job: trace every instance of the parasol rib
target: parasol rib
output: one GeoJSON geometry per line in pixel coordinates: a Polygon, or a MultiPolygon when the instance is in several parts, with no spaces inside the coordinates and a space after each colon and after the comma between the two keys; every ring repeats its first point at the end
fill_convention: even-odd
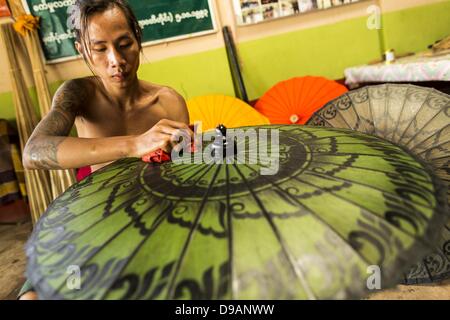
{"type": "MultiPolygon", "coordinates": [[[[313,187],[321,190],[325,190],[326,193],[328,193],[342,200],[343,201],[355,206],[362,208],[367,213],[368,213],[374,218],[379,221],[384,222],[383,218],[378,215],[371,210],[356,203],[346,198],[340,196],[330,190],[326,190],[308,182],[304,180],[302,180],[296,179],[298,180],[313,187]]],[[[413,239],[414,239],[414,235],[409,232],[402,229],[388,221],[387,221],[391,227],[392,227],[402,233],[413,239]]],[[[431,249],[431,246],[428,245],[424,242],[420,240],[421,241],[417,241],[422,244],[425,248],[427,248],[431,249]]],[[[318,174],[317,176],[322,176],[318,174]]]]}
{"type": "Polygon", "coordinates": [[[233,269],[234,263],[233,241],[232,222],[232,217],[230,207],[231,209],[230,200],[230,189],[229,180],[230,178],[228,165],[225,166],[226,174],[226,208],[227,212],[228,234],[228,241],[229,261],[229,265],[231,284],[231,290],[232,300],[236,299],[238,290],[238,281],[239,280],[235,279],[236,275],[233,269]]]}
{"type": "Polygon", "coordinates": [[[277,228],[272,220],[258,197],[255,193],[253,189],[249,186],[244,176],[241,172],[236,164],[233,164],[236,170],[241,177],[244,183],[257,203],[263,213],[273,232],[280,244],[284,254],[289,262],[289,264],[293,270],[300,284],[305,291],[307,295],[309,300],[317,300],[317,298],[313,292],[306,279],[304,273],[298,266],[295,262],[293,257],[289,252],[284,240],[280,234],[277,228]]]}
{"type": "MultiPolygon", "coordinates": [[[[429,91],[424,101],[420,107],[416,112],[414,118],[411,119],[408,124],[399,137],[396,141],[397,142],[403,141],[402,140],[405,134],[408,130],[411,125],[416,118],[416,115],[421,111],[424,106],[426,101],[430,98],[431,94],[429,91]]],[[[404,110],[404,108],[400,114],[399,120],[401,118],[403,114],[404,110]]]]}
{"type": "MultiPolygon", "coordinates": [[[[345,239],[332,227],[325,221],[321,218],[312,210],[302,203],[296,198],[288,193],[286,195],[290,198],[295,202],[318,221],[319,222],[328,228],[333,232],[335,236],[342,240],[342,242],[344,245],[349,247],[361,261],[368,265],[371,265],[363,256],[347,243],[345,239]]],[[[268,176],[262,176],[264,179],[273,184],[273,186],[280,190],[280,191],[284,191],[280,186],[269,179],[268,176]]],[[[253,168],[250,169],[254,170],[253,168]]]]}
{"type": "MultiPolygon", "coordinates": [[[[203,196],[200,206],[198,210],[194,224],[190,231],[188,236],[184,244],[180,257],[176,263],[175,270],[171,280],[168,287],[167,295],[167,299],[174,299],[175,290],[175,286],[178,275],[181,269],[181,266],[186,255],[186,253],[191,242],[193,236],[198,226],[200,220],[203,215],[203,210],[207,200],[207,198],[210,193],[216,179],[219,173],[220,166],[219,164],[219,168],[217,168],[212,179],[211,180],[207,190],[203,196]]],[[[208,166],[208,170],[215,167],[211,165],[212,166],[208,166]]]]}
{"type": "MultiPolygon", "coordinates": [[[[73,221],[78,218],[82,218],[83,215],[89,213],[92,209],[97,207],[104,206],[106,202],[106,200],[86,210],[81,212],[75,216],[71,219],[65,220],[64,223],[66,223],[70,221],[73,221]]],[[[82,235],[87,232],[92,228],[99,223],[102,223],[107,219],[113,215],[110,215],[106,217],[102,219],[101,219],[94,224],[87,228],[82,232],[76,235],[78,236],[82,235]]],[[[137,196],[133,198],[120,205],[117,209],[118,210],[119,210],[131,203],[141,195],[135,195],[137,196]]],[[[135,192],[132,187],[130,190],[117,195],[117,197],[121,196],[127,193],[131,193],[135,192]]],[[[58,253],[54,251],[47,256],[47,258],[53,257],[52,256],[58,253]]],[[[192,176],[194,176],[201,170],[198,170],[194,172],[192,176]]],[[[162,185],[168,185],[171,183],[167,181],[162,185]]],[[[191,170],[197,168],[190,168],[191,170]]],[[[149,208],[152,209],[153,207],[149,208]]]]}
{"type": "MultiPolygon", "coordinates": [[[[161,213],[155,221],[156,225],[152,228],[152,232],[149,232],[139,244],[128,258],[126,262],[118,273],[119,276],[123,272],[139,251],[139,250],[147,241],[160,224],[165,220],[163,218],[167,217],[167,213],[172,208],[169,207],[161,213]]],[[[144,216],[148,211],[154,208],[157,204],[156,202],[155,205],[149,208],[145,211],[138,217],[144,216]]],[[[109,287],[106,289],[104,295],[99,299],[103,299],[107,295],[108,291],[113,284],[112,282],[109,287]]],[[[135,222],[131,221],[127,226],[122,229],[120,233],[122,232],[132,224],[135,222]]],[[[199,181],[207,172],[207,171],[201,175],[196,181],[199,181]]],[[[195,175],[202,170],[194,171],[192,176],[196,176],[195,175]]],[[[165,195],[165,197],[159,200],[161,201],[167,198],[169,196],[165,195]]],[[[102,248],[108,247],[106,242],[102,248]]],[[[119,235],[118,233],[114,236],[116,237],[119,235]]],[[[88,259],[92,260],[93,256],[88,259]]],[[[169,185],[169,182],[165,183],[169,185]]],[[[180,200],[175,203],[177,203],[182,200],[180,200]]],[[[94,253],[98,254],[99,252],[94,253]]]]}

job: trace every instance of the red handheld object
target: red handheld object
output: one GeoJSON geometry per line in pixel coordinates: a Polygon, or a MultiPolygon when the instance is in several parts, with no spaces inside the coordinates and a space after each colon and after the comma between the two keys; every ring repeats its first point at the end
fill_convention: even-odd
{"type": "Polygon", "coordinates": [[[171,159],[170,155],[161,149],[156,150],[142,157],[142,161],[149,163],[160,163],[168,161],[171,159]]]}
{"type": "MultiPolygon", "coordinates": [[[[152,152],[142,157],[142,161],[149,163],[161,163],[172,160],[171,159],[171,155],[161,149],[152,152]]],[[[194,143],[191,143],[191,152],[196,152],[196,147],[194,143]]],[[[192,125],[190,126],[191,130],[194,130],[194,126],[192,125]]]]}

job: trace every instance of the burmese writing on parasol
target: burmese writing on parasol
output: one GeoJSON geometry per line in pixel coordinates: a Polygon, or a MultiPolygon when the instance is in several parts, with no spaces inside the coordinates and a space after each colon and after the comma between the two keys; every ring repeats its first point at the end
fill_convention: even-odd
{"type": "MultiPolygon", "coordinates": [[[[309,120],[307,124],[338,128],[347,128],[379,136],[407,148],[411,152],[431,165],[435,172],[444,182],[447,186],[448,199],[450,200],[450,191],[448,187],[450,180],[449,168],[450,164],[450,96],[433,89],[409,85],[386,84],[386,85],[371,86],[352,91],[331,102],[320,110],[309,120]]],[[[442,230],[439,243],[434,253],[426,256],[409,271],[405,278],[406,283],[420,283],[443,280],[450,276],[450,220],[446,226],[436,230],[442,230]]]]}
{"type": "Polygon", "coordinates": [[[163,163],[146,163],[136,159],[124,159],[107,166],[69,189],[51,205],[36,227],[27,245],[28,266],[27,275],[41,298],[46,299],[331,299],[362,298],[367,292],[368,269],[379,266],[383,289],[397,283],[401,271],[406,269],[422,254],[429,252],[436,241],[436,229],[448,218],[444,188],[428,167],[404,150],[382,139],[349,130],[295,126],[244,127],[235,132],[220,126],[220,132],[226,134],[226,151],[234,150],[238,153],[219,152],[216,141],[204,133],[202,147],[195,153],[163,163]],[[78,287],[73,285],[73,278],[78,275],[78,287]]]}

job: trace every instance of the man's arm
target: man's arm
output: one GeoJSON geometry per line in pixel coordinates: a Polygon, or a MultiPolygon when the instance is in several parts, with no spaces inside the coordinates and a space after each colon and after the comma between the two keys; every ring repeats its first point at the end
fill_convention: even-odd
{"type": "Polygon", "coordinates": [[[86,89],[80,82],[83,80],[71,80],[66,82],[59,88],[54,97],[51,110],[36,127],[26,145],[24,151],[24,166],[29,169],[62,169],[57,157],[58,151],[58,146],[66,139],[72,128],[81,104],[85,102],[86,96],[86,89]]]}
{"type": "MultiPolygon", "coordinates": [[[[23,161],[26,169],[44,169],[51,170],[77,168],[110,162],[127,157],[140,157],[158,149],[169,151],[172,145],[173,137],[177,135],[180,129],[185,129],[192,134],[187,125],[189,120],[185,106],[184,115],[178,121],[173,121],[164,119],[160,121],[152,128],[142,135],[101,138],[80,138],[66,137],[70,132],[76,118],[88,96],[87,92],[90,88],[84,85],[83,79],[69,81],[63,84],[54,97],[52,109],[49,113],[37,126],[26,145],[24,150],[23,161]]],[[[181,115],[175,114],[176,119],[181,115]]]]}
{"type": "Polygon", "coordinates": [[[87,139],[68,137],[74,123],[76,117],[79,113],[88,96],[89,87],[81,79],[66,81],[58,90],[54,97],[51,111],[45,116],[35,129],[25,147],[23,158],[24,166],[28,169],[45,169],[50,170],[71,168],[75,168],[113,161],[128,155],[132,137],[119,137],[99,139],[87,139]]]}
{"type": "Polygon", "coordinates": [[[24,165],[27,169],[61,169],[62,167],[58,161],[57,155],[59,144],[66,139],[72,128],[77,114],[78,114],[80,106],[86,99],[86,90],[80,82],[83,80],[71,80],[66,82],[59,88],[54,97],[51,110],[36,127],[26,145],[24,151],[23,159],[24,165]]]}

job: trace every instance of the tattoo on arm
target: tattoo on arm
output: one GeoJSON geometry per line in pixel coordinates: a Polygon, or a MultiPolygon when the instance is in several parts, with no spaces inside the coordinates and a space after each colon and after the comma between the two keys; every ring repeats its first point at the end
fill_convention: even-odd
{"type": "Polygon", "coordinates": [[[57,153],[59,144],[62,142],[69,133],[72,125],[68,119],[58,110],[52,110],[36,128],[32,136],[27,144],[27,152],[34,167],[41,169],[61,169],[57,159],[57,153]]]}
{"type": "Polygon", "coordinates": [[[86,89],[75,81],[69,81],[62,86],[55,95],[52,109],[37,126],[34,131],[28,142],[24,152],[34,168],[43,169],[62,169],[57,158],[58,147],[66,138],[69,134],[74,123],[75,119],[79,112],[79,107],[86,97],[86,89]]]}

